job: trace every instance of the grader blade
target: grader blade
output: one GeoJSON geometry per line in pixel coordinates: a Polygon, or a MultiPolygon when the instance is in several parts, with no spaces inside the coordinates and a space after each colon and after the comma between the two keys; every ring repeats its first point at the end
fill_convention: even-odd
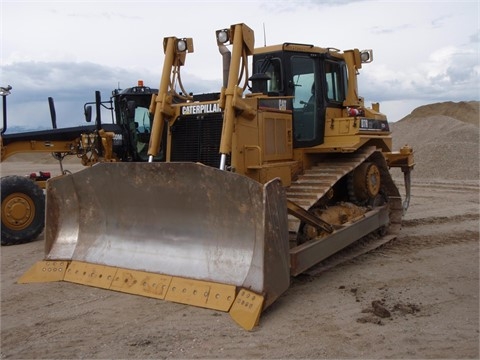
{"type": "MultiPolygon", "coordinates": [[[[263,308],[269,305],[288,288],[290,279],[288,234],[286,199],[280,180],[276,179],[264,185],[244,176],[193,163],[101,163],[77,173],[53,179],[48,182],[46,228],[46,261],[71,261],[63,280],[94,286],[213,308],[229,309],[240,290],[245,289],[264,299],[263,308]],[[203,299],[214,293],[223,294],[230,299],[229,305],[219,299],[203,299]]],[[[237,313],[245,303],[243,291],[235,307],[237,313]]]]}

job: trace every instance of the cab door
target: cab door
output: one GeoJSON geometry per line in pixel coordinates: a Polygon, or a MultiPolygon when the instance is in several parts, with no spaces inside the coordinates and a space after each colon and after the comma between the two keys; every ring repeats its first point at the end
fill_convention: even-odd
{"type": "Polygon", "coordinates": [[[322,144],[324,140],[325,108],[322,94],[323,92],[323,82],[320,75],[319,58],[307,54],[296,54],[290,56],[289,60],[290,64],[290,71],[289,88],[293,97],[293,118],[294,148],[315,146],[322,144]]]}

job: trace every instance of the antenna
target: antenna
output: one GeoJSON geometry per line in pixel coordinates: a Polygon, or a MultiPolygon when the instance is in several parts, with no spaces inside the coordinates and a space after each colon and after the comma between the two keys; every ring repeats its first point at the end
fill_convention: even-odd
{"type": "Polygon", "coordinates": [[[263,27],[264,39],[264,47],[266,47],[266,36],[265,23],[263,23],[263,27]]]}

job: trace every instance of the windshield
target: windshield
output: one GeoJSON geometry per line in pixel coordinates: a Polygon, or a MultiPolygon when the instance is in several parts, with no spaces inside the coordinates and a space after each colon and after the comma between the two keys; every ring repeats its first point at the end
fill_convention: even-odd
{"type": "Polygon", "coordinates": [[[137,125],[138,123],[138,129],[137,127],[138,132],[143,133],[149,133],[151,129],[150,118],[149,110],[147,108],[141,107],[137,107],[135,110],[134,120],[137,125]]]}

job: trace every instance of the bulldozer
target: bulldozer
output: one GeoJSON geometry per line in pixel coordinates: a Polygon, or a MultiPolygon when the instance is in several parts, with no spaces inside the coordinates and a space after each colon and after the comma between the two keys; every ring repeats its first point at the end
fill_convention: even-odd
{"type": "Polygon", "coordinates": [[[223,83],[218,93],[190,94],[185,89],[180,74],[188,55],[194,51],[192,38],[166,37],[162,43],[165,55],[158,93],[152,95],[150,110],[153,120],[146,162],[102,162],[76,173],[48,180],[46,198],[45,258],[35,264],[19,279],[19,283],[65,281],[228,312],[241,327],[251,331],[259,322],[261,313],[287,291],[293,278],[368,239],[369,249],[394,239],[400,230],[402,218],[410,199],[410,175],[414,165],[413,149],[406,145],[398,151],[392,151],[392,137],[387,119],[377,102],[368,108],[358,93],[357,77],[363,65],[373,60],[373,50],[341,50],[298,43],[286,43],[255,48],[253,30],[241,23],[215,31],[216,39],[223,65],[223,83]],[[399,168],[404,174],[405,196],[404,201],[389,171],[393,168],[399,168]],[[154,161],[160,152],[165,155],[163,161],[154,161]]]}
{"type": "MultiPolygon", "coordinates": [[[[3,99],[3,124],[0,138],[2,162],[17,153],[51,153],[60,166],[60,174],[69,173],[62,164],[65,158],[71,156],[77,157],[82,164],[87,167],[100,162],[133,161],[148,161],[147,152],[151,128],[151,119],[149,109],[152,97],[158,90],[145,86],[140,79],[136,85],[122,90],[114,89],[109,100],[102,100],[100,91],[95,91],[95,101],[83,104],[86,123],[92,123],[92,107],[95,106],[96,113],[95,124],[64,128],[58,128],[54,99],[49,96],[48,101],[52,125],[52,129],[26,132],[7,133],[7,111],[6,98],[12,89],[11,85],[0,89],[3,99]],[[102,123],[102,108],[110,112],[111,122],[102,123]]],[[[26,176],[14,175],[1,177],[1,245],[15,245],[35,240],[44,229],[45,221],[45,195],[46,181],[51,178],[51,172],[39,171],[26,176]]],[[[162,161],[161,154],[154,160],[162,161]]]]}

